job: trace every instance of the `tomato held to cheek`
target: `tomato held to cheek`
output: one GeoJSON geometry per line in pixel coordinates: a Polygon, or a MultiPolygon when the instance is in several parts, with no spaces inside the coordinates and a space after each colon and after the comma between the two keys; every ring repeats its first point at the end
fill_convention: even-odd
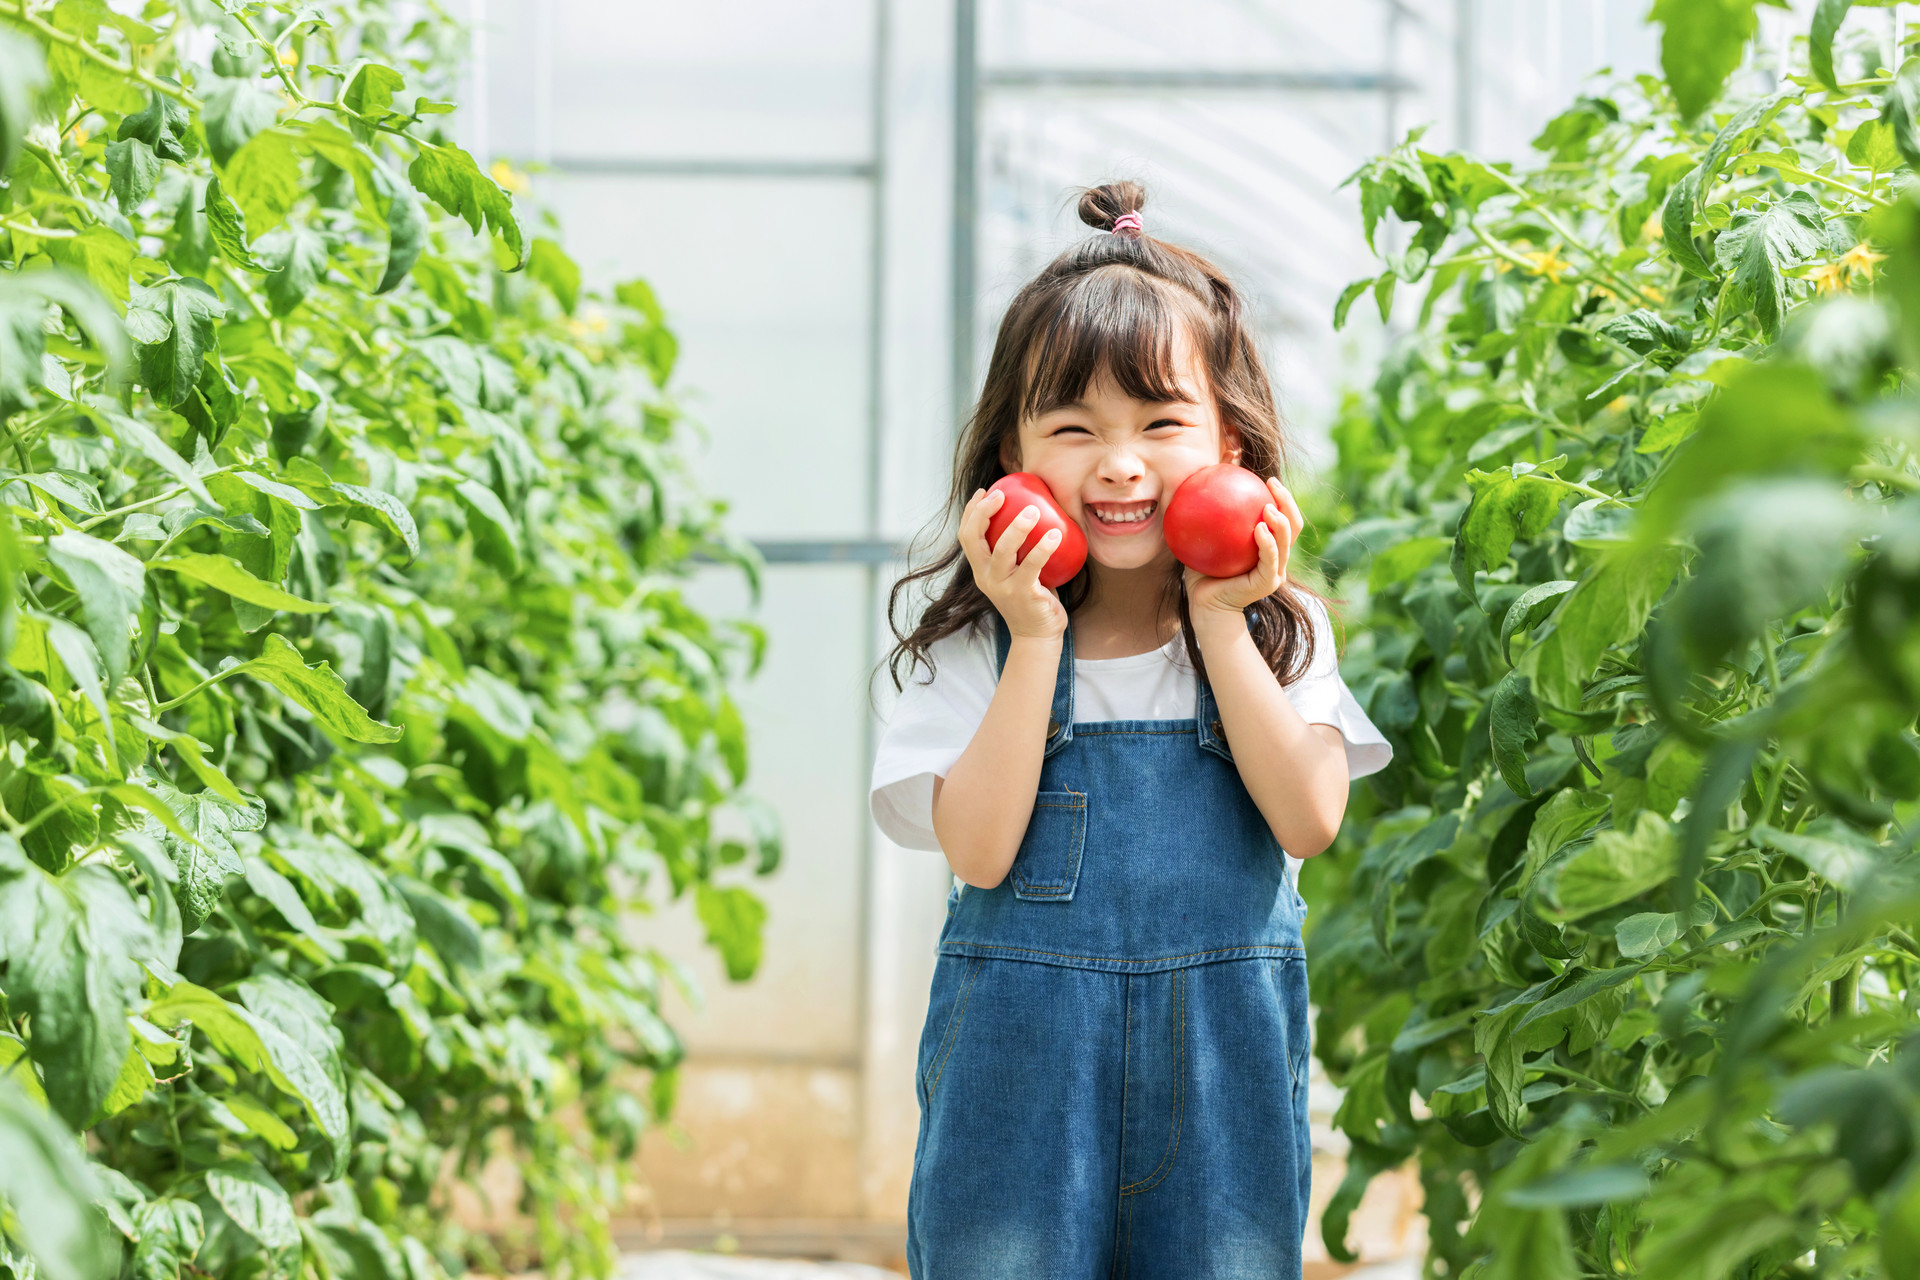
{"type": "MultiPolygon", "coordinates": [[[[1212,579],[1234,577],[1247,573],[1259,563],[1259,552],[1255,530],[1273,497],[1264,479],[1237,464],[1218,464],[1195,471],[1179,486],[1163,512],[1163,531],[1168,546],[1181,563],[1212,579]]],[[[1274,528],[1276,536],[1285,539],[1291,529],[1274,528]]]]}
{"type": "Polygon", "coordinates": [[[1039,507],[1040,516],[1019,550],[1018,559],[1021,563],[1050,529],[1060,529],[1063,536],[1041,571],[1039,581],[1046,587],[1057,588],[1071,580],[1084,564],[1088,549],[1084,534],[1077,524],[1066,517],[1045,482],[1035,474],[1022,472],[1004,476],[992,485],[990,491],[1003,491],[1006,496],[1000,508],[990,517],[986,533],[989,549],[997,547],[1000,537],[1028,505],[1039,507]]]}

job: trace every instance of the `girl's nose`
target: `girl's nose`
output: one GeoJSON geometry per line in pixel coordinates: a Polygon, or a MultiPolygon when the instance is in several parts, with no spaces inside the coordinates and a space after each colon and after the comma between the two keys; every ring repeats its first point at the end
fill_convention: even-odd
{"type": "Polygon", "coordinates": [[[1130,483],[1144,477],[1144,465],[1137,452],[1126,446],[1117,446],[1106,451],[1098,469],[1098,474],[1102,480],[1118,483],[1130,483]]]}

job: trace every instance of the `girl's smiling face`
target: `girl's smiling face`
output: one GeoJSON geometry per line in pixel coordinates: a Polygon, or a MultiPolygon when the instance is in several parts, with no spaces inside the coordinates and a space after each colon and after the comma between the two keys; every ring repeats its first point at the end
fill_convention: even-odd
{"type": "Polygon", "coordinates": [[[1239,462],[1240,449],[1232,431],[1224,426],[1200,364],[1185,334],[1176,334],[1172,353],[1176,399],[1156,403],[1130,396],[1105,372],[1091,380],[1077,400],[1022,419],[1018,432],[1018,458],[1002,458],[1007,471],[1023,470],[1042,477],[1065,512],[1086,533],[1090,559],[1102,567],[1121,570],[1170,565],[1173,558],[1164,538],[1162,520],[1165,504],[1188,475],[1208,465],[1239,462]]]}

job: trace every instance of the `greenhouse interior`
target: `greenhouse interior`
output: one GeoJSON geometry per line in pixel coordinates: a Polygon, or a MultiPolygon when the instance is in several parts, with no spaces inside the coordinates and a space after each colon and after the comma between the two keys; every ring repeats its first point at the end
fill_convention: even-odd
{"type": "Polygon", "coordinates": [[[52,1280],[1168,1276],[1514,1280],[1920,1278],[1920,397],[1920,10],[1879,0],[795,0],[700,7],[629,0],[0,0],[0,1277],[52,1280]],[[1253,488],[1205,515],[1244,556],[1212,573],[1175,517],[1214,462],[1253,488]],[[994,547],[1028,490],[977,506],[1027,462],[1034,537],[994,547]],[[1048,526],[1062,579],[1023,567],[1048,526]]]}

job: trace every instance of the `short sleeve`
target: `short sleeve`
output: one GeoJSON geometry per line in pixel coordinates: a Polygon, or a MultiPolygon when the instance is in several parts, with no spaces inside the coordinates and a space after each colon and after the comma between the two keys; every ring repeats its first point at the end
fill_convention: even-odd
{"type": "Polygon", "coordinates": [[[903,688],[877,746],[870,788],[870,812],[884,836],[903,848],[939,851],[932,823],[933,784],[936,777],[945,777],[972,739],[988,710],[997,682],[993,638],[984,628],[969,628],[943,638],[931,645],[932,675],[918,668],[903,688]]]}
{"type": "Polygon", "coordinates": [[[1313,620],[1315,642],[1313,659],[1307,672],[1285,688],[1290,702],[1307,722],[1331,725],[1340,731],[1345,744],[1350,780],[1363,777],[1383,769],[1392,758],[1392,747],[1364,712],[1339,673],[1336,639],[1324,604],[1315,597],[1303,597],[1313,620]]]}

